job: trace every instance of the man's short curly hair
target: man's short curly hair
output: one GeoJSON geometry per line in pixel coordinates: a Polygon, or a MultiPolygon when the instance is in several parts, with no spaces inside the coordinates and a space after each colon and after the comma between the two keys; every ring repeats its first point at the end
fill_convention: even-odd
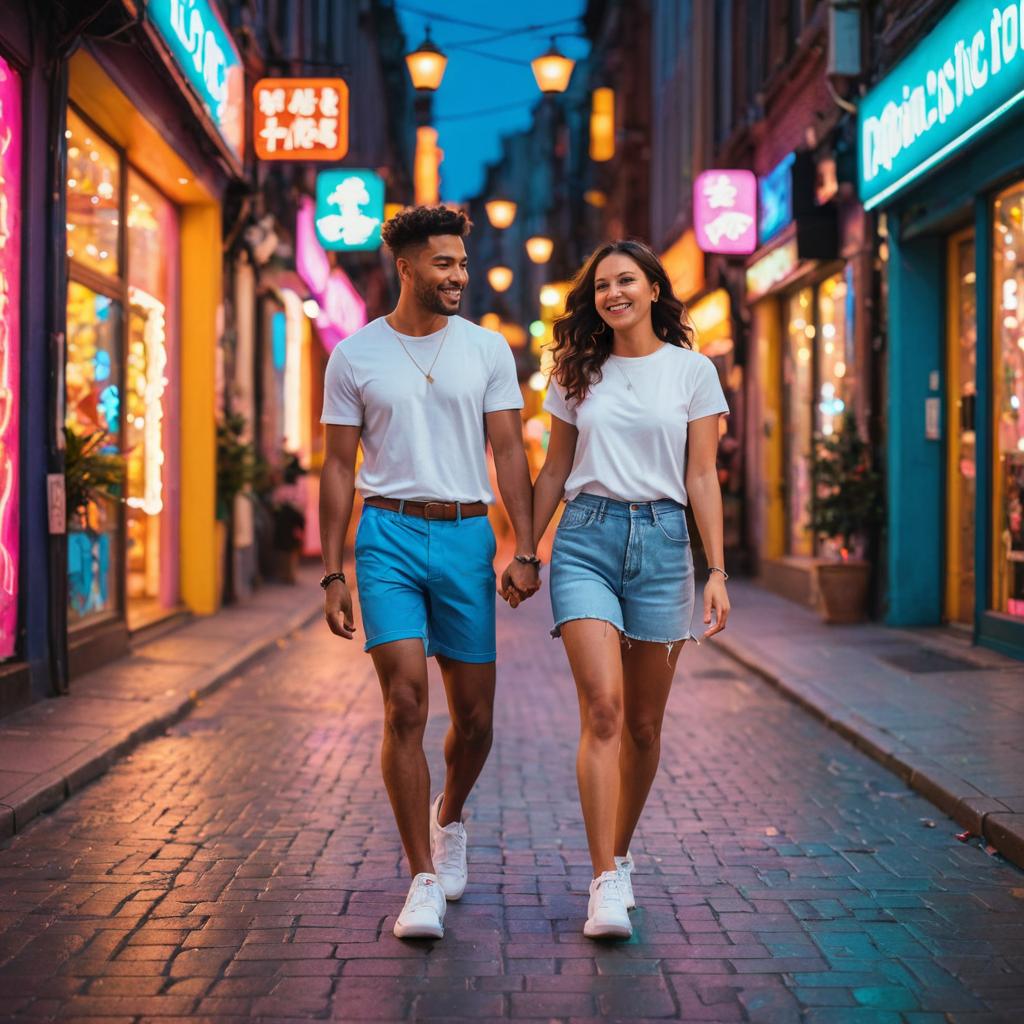
{"type": "Polygon", "coordinates": [[[400,212],[386,222],[382,229],[382,239],[395,258],[405,254],[409,249],[425,244],[432,235],[453,235],[461,237],[467,236],[473,225],[463,211],[442,206],[417,206],[400,212]]]}

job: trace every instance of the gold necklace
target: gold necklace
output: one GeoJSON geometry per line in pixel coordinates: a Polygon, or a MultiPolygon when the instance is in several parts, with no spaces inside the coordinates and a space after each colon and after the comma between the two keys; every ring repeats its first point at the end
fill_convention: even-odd
{"type": "Polygon", "coordinates": [[[418,362],[413,356],[405,344],[400,334],[392,327],[385,317],[385,323],[394,335],[405,353],[420,373],[425,377],[426,381],[430,384],[434,383],[434,378],[432,374],[433,369],[440,355],[446,340],[448,329],[450,325],[450,318],[447,320],[439,347],[432,361],[428,370],[424,371],[418,362]]]}

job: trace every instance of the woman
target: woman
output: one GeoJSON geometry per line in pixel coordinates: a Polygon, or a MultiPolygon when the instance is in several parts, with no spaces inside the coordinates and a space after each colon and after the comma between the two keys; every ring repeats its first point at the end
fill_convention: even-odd
{"type": "Polygon", "coordinates": [[[550,584],[555,637],[561,634],[577,688],[581,721],[577,776],[593,872],[585,936],[627,938],[633,933],[627,910],[634,907],[629,846],[659,764],[661,724],[677,660],[690,631],[694,599],[694,571],[683,506],[691,504],[710,565],[704,592],[705,639],[724,629],[729,611],[723,555],[723,514],[716,462],[720,415],[729,411],[713,364],[691,347],[692,330],[656,253],[638,241],[617,241],[602,246],[590,257],[566,299],[566,312],[555,324],[554,366],[544,407],[552,414],[549,448],[534,489],[534,540],[538,543],[561,499],[567,502],[552,549],[550,584]]]}

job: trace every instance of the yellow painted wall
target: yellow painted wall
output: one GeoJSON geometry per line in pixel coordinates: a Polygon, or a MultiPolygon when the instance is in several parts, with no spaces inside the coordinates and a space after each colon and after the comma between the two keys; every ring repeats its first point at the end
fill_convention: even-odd
{"type": "Polygon", "coordinates": [[[181,439],[182,461],[180,543],[181,597],[193,612],[206,615],[217,610],[220,596],[217,585],[219,553],[215,515],[216,453],[215,391],[218,308],[222,300],[221,213],[219,206],[208,204],[183,207],[181,219],[181,439]]]}

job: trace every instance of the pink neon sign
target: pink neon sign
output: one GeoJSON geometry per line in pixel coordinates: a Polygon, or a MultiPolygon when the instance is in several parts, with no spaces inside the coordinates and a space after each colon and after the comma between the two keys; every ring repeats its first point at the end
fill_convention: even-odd
{"type": "Polygon", "coordinates": [[[10,658],[15,652],[17,621],[19,531],[19,412],[18,405],[20,362],[20,268],[22,135],[20,78],[7,62],[0,56],[0,658],[10,658]]]}
{"type": "Polygon", "coordinates": [[[316,321],[318,333],[328,353],[341,341],[366,324],[367,320],[365,303],[344,271],[339,268],[331,268],[329,258],[316,236],[314,202],[308,196],[300,202],[296,230],[296,269],[322,310],[316,321]]]}
{"type": "Polygon", "coordinates": [[[757,196],[757,180],[753,172],[745,170],[710,170],[700,174],[694,184],[693,200],[695,232],[700,250],[709,253],[747,255],[755,251],[757,244],[756,206],[757,196]]]}

